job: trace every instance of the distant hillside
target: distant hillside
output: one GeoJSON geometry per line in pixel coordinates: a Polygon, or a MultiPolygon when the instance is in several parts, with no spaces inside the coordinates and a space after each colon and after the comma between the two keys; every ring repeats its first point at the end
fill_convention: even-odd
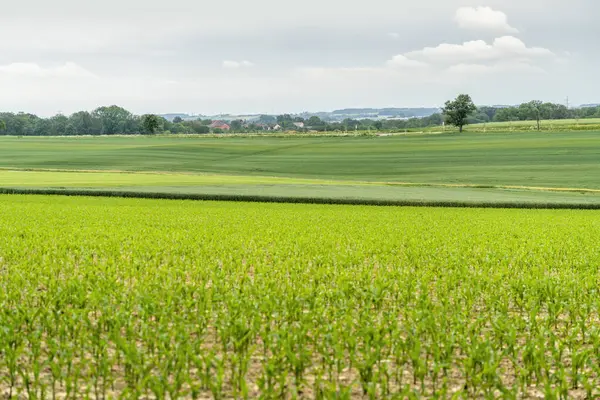
{"type": "MultiPolygon", "coordinates": [[[[345,119],[389,119],[394,118],[398,119],[421,118],[427,117],[433,114],[440,112],[440,108],[383,108],[379,109],[373,108],[349,108],[326,112],[307,112],[292,114],[292,116],[300,116],[304,118],[308,118],[312,116],[317,116],[322,119],[328,121],[341,121],[345,119]]],[[[171,122],[175,117],[179,117],[184,120],[194,120],[199,118],[208,119],[230,121],[239,119],[248,121],[255,120],[259,120],[260,114],[240,115],[224,114],[211,116],[199,115],[194,115],[182,113],[169,113],[160,115],[171,122]]],[[[277,115],[270,115],[275,117],[277,115]]]]}
{"type": "Polygon", "coordinates": [[[380,109],[366,108],[351,108],[347,109],[335,110],[330,114],[334,117],[338,117],[342,116],[346,117],[363,118],[403,118],[426,117],[438,112],[439,112],[439,108],[384,108],[380,109]]]}
{"type": "Polygon", "coordinates": [[[178,117],[184,120],[195,120],[199,118],[204,118],[204,116],[202,115],[195,115],[197,114],[192,115],[185,113],[169,113],[165,114],[160,114],[159,116],[171,121],[177,117],[178,117]]]}

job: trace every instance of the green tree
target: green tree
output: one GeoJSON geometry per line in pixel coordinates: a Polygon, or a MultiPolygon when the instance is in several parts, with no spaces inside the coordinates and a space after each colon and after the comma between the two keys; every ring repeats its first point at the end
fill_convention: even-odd
{"type": "Polygon", "coordinates": [[[467,124],[469,115],[476,111],[477,108],[468,94],[460,94],[455,100],[446,102],[442,110],[445,117],[446,122],[454,126],[458,127],[460,132],[463,132],[463,127],[467,124]]]}
{"type": "Polygon", "coordinates": [[[92,112],[92,117],[99,119],[101,126],[101,133],[109,135],[116,134],[135,133],[133,132],[137,127],[133,115],[128,111],[119,106],[114,105],[107,107],[100,107],[92,112]]]}
{"type": "Polygon", "coordinates": [[[0,131],[4,131],[6,129],[6,125],[3,120],[0,120],[0,131]]]}
{"type": "Polygon", "coordinates": [[[152,134],[156,133],[160,126],[160,122],[158,117],[156,115],[152,114],[147,114],[142,116],[141,124],[143,129],[144,133],[151,134],[152,134]]]}
{"type": "Polygon", "coordinates": [[[205,134],[210,132],[210,128],[206,125],[205,126],[204,121],[198,120],[194,121],[187,121],[182,124],[188,127],[189,127],[191,131],[189,133],[205,134]]]}
{"type": "Polygon", "coordinates": [[[50,118],[50,132],[47,134],[54,135],[64,135],[68,134],[67,129],[68,124],[70,120],[65,116],[61,114],[58,114],[50,118]]]}
{"type": "Polygon", "coordinates": [[[183,120],[180,116],[176,116],[173,120],[173,123],[177,124],[183,122],[183,120]]]}
{"type": "Polygon", "coordinates": [[[73,114],[69,117],[69,122],[73,127],[76,134],[83,134],[81,135],[99,133],[94,128],[94,121],[90,113],[85,111],[81,111],[73,114]]]}
{"type": "Polygon", "coordinates": [[[540,131],[541,129],[541,125],[540,123],[542,110],[543,102],[538,100],[534,100],[529,102],[522,105],[523,108],[526,113],[527,119],[534,120],[537,122],[537,130],[540,131]]]}
{"type": "Polygon", "coordinates": [[[283,128],[281,129],[286,129],[292,127],[294,122],[293,119],[290,114],[285,114],[277,116],[277,123],[283,128]]]}
{"type": "Polygon", "coordinates": [[[498,110],[497,108],[493,107],[485,106],[481,106],[483,107],[478,107],[478,112],[483,114],[487,115],[488,118],[487,121],[492,121],[494,118],[498,110]]]}
{"type": "Polygon", "coordinates": [[[233,132],[241,132],[243,128],[243,121],[241,120],[235,120],[231,121],[230,127],[233,132]]]}
{"type": "Polygon", "coordinates": [[[195,128],[195,132],[199,134],[206,134],[210,133],[210,128],[206,125],[201,125],[195,128]]]}
{"type": "Polygon", "coordinates": [[[267,115],[260,115],[258,122],[262,124],[273,124],[277,122],[277,118],[273,116],[267,115]]]}
{"type": "Polygon", "coordinates": [[[323,121],[317,116],[311,116],[306,123],[309,127],[318,127],[323,125],[323,121]]]}

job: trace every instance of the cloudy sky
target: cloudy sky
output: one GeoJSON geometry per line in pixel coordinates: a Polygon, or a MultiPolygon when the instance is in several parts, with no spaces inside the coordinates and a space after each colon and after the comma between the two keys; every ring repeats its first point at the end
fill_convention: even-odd
{"type": "Polygon", "coordinates": [[[0,111],[26,111],[46,115],[92,109],[100,105],[119,104],[137,113],[187,112],[192,113],[273,113],[330,110],[347,107],[391,107],[438,106],[460,92],[470,93],[478,104],[512,104],[535,99],[564,103],[568,95],[573,104],[600,102],[600,81],[595,78],[600,66],[597,38],[600,31],[594,18],[600,13],[600,2],[589,0],[489,0],[482,2],[451,0],[306,0],[300,1],[280,0],[109,0],[86,2],[79,0],[22,0],[4,4],[0,19],[0,111]]]}

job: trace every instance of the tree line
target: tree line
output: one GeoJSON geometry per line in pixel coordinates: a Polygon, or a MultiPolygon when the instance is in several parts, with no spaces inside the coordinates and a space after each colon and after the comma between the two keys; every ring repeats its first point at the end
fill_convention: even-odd
{"type": "Polygon", "coordinates": [[[139,116],[117,106],[98,107],[92,112],[83,111],[77,112],[69,116],[59,114],[49,118],[44,118],[28,113],[0,113],[0,134],[7,135],[30,136],[84,135],[144,134],[156,133],[164,130],[168,123],[165,119],[151,114],[139,116]]]}
{"type": "MultiPolygon", "coordinates": [[[[600,107],[590,107],[571,109],[563,105],[538,101],[533,101],[510,107],[476,107],[468,95],[460,95],[455,100],[447,102],[441,112],[422,118],[398,119],[345,119],[341,121],[327,121],[317,116],[303,117],[286,114],[277,116],[263,115],[251,121],[235,120],[226,123],[232,133],[248,133],[266,131],[334,132],[373,131],[401,131],[440,126],[445,123],[461,127],[467,124],[531,120],[537,121],[546,120],[600,118],[600,107]]],[[[156,133],[177,134],[202,134],[223,132],[223,128],[211,126],[214,121],[209,119],[184,120],[178,117],[171,121],[156,115],[135,115],[122,107],[114,106],[100,107],[90,112],[84,111],[77,112],[69,116],[59,114],[48,118],[44,118],[28,113],[0,113],[0,135],[31,136],[107,135],[124,134],[152,134],[156,133]]]]}
{"type": "MultiPolygon", "coordinates": [[[[30,113],[16,113],[0,112],[0,135],[29,136],[109,135],[124,135],[161,133],[170,134],[197,134],[222,133],[224,129],[210,126],[215,121],[208,119],[183,120],[179,116],[170,121],[162,117],[150,114],[140,116],[114,104],[113,106],[100,107],[90,112],[81,111],[68,116],[60,114],[47,118],[40,117],[30,113]]],[[[262,115],[253,121],[236,120],[228,121],[229,131],[235,133],[248,133],[266,131],[333,132],[396,130],[412,129],[438,125],[442,124],[442,116],[438,114],[423,118],[415,118],[400,120],[346,119],[342,121],[326,121],[317,116],[305,118],[288,114],[278,116],[262,115]]]]}
{"type": "Polygon", "coordinates": [[[465,94],[461,94],[455,99],[446,103],[442,110],[445,122],[458,127],[462,133],[463,125],[492,122],[529,121],[536,121],[537,129],[540,130],[542,120],[587,119],[596,118],[600,118],[600,106],[593,106],[570,109],[564,105],[536,100],[523,103],[517,106],[493,107],[476,107],[469,95],[465,94]]]}

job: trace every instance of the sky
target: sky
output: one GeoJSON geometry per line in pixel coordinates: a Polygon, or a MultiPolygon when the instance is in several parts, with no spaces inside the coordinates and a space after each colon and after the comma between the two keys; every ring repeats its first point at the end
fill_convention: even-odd
{"type": "Polygon", "coordinates": [[[489,0],[481,2],[454,0],[305,0],[301,1],[279,0],[109,0],[86,2],[79,0],[21,0],[3,4],[0,23],[0,110],[50,115],[93,109],[101,105],[118,104],[138,114],[176,112],[200,114],[295,113],[306,111],[326,111],[350,107],[436,107],[460,93],[469,93],[478,105],[515,104],[534,99],[563,103],[580,104],[600,102],[600,80],[595,79],[600,63],[597,41],[600,29],[594,18],[600,13],[600,2],[589,0],[489,0]]]}

